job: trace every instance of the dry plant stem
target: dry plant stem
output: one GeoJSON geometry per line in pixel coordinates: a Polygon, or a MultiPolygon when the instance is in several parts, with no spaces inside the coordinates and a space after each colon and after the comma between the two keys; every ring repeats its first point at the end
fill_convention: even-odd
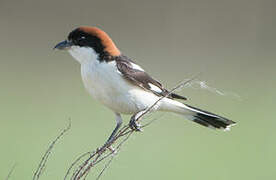
{"type": "Polygon", "coordinates": [[[6,178],[4,179],[7,180],[11,177],[11,175],[13,172],[16,166],[16,164],[14,164],[10,170],[6,178]]]}
{"type": "MultiPolygon", "coordinates": [[[[70,179],[76,180],[79,179],[85,175],[86,176],[90,170],[90,168],[99,163],[114,153],[112,152],[110,153],[100,158],[100,157],[107,149],[110,145],[108,146],[104,146],[100,148],[99,148],[86,159],[73,174],[70,179]],[[90,161],[90,160],[95,157],[95,158],[91,163],[90,161]]],[[[120,129],[117,136],[116,137],[112,143],[113,144],[119,137],[124,136],[126,135],[126,131],[128,132],[129,136],[132,132],[133,131],[127,131],[129,129],[128,125],[126,125],[120,129]]],[[[65,176],[64,180],[67,178],[70,172],[70,171],[76,163],[82,159],[82,157],[86,155],[88,153],[86,153],[82,155],[75,161],[71,165],[65,176]]],[[[118,149],[122,144],[124,142],[121,142],[115,149],[115,151],[118,151],[118,149]]],[[[125,140],[129,137],[128,135],[125,140]]]]}
{"type": "MultiPolygon", "coordinates": [[[[118,153],[120,149],[120,148],[128,139],[134,131],[127,125],[125,125],[117,132],[115,136],[113,141],[110,144],[104,145],[91,154],[79,167],[73,174],[71,177],[71,180],[80,180],[81,178],[85,179],[86,178],[88,174],[95,165],[101,162],[105,159],[111,156],[110,160],[106,163],[100,173],[97,177],[97,179],[101,179],[100,178],[104,172],[108,167],[112,161],[114,157],[115,154],[112,152],[106,154],[106,152],[110,146],[115,144],[121,137],[126,137],[116,146],[115,146],[114,151],[118,153]]],[[[167,95],[160,98],[156,101],[153,105],[146,109],[146,111],[139,116],[136,121],[140,121],[146,114],[150,113],[159,102],[163,99],[169,96],[170,94],[186,85],[195,79],[196,76],[186,81],[182,82],[173,88],[167,95]]],[[[83,155],[76,159],[77,160],[72,163],[65,176],[64,180],[67,178],[71,170],[83,157],[83,155]]],[[[149,125],[157,119],[155,119],[141,127],[145,127],[149,125]]]]}
{"type": "MultiPolygon", "coordinates": [[[[108,168],[115,156],[112,156],[110,160],[106,163],[104,167],[101,171],[99,175],[97,176],[96,180],[100,179],[100,178],[106,169],[108,168]]],[[[125,136],[127,137],[117,146],[118,153],[119,151],[121,146],[123,145],[133,132],[132,130],[132,132],[127,135],[129,136],[125,136]]]]}
{"type": "MultiPolygon", "coordinates": [[[[105,170],[107,169],[115,156],[112,156],[109,161],[105,164],[104,168],[102,169],[100,173],[97,177],[96,180],[100,179],[100,178],[105,170]]],[[[87,174],[88,176],[88,173],[87,174]]]]}
{"type": "Polygon", "coordinates": [[[92,153],[93,152],[87,152],[83,154],[78,157],[71,165],[68,169],[64,178],[64,180],[67,179],[68,176],[75,165],[84,157],[92,153]]]}
{"type": "MultiPolygon", "coordinates": [[[[112,161],[116,154],[115,154],[111,152],[100,159],[94,164],[94,166],[102,161],[107,158],[111,156],[110,160],[106,163],[104,167],[101,171],[99,175],[98,175],[96,179],[98,180],[106,169],[107,169],[112,161]]],[[[125,138],[116,146],[115,150],[116,149],[118,153],[120,149],[120,148],[127,140],[134,131],[131,132],[127,134],[129,135],[125,136],[125,138]]],[[[87,172],[86,177],[88,174],[87,172]]]]}
{"type": "Polygon", "coordinates": [[[69,118],[69,123],[67,127],[64,129],[63,130],[50,145],[45,153],[42,158],[33,176],[33,180],[38,180],[43,172],[43,171],[45,167],[50,154],[51,154],[53,148],[57,141],[71,128],[71,122],[69,118]]]}

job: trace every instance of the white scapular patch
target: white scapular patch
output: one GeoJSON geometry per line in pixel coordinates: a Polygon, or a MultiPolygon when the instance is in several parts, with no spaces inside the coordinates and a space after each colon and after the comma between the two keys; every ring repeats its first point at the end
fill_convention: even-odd
{"type": "Polygon", "coordinates": [[[140,70],[140,71],[144,71],[139,65],[132,63],[131,64],[133,69],[140,70]]]}
{"type": "Polygon", "coordinates": [[[158,87],[150,83],[147,85],[149,85],[151,90],[157,92],[158,93],[162,93],[162,90],[158,87]]]}

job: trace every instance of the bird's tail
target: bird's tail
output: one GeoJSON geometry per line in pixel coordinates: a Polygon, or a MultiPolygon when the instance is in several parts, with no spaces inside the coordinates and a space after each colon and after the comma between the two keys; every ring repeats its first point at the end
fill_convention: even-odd
{"type": "Polygon", "coordinates": [[[230,130],[230,127],[236,124],[237,123],[233,121],[215,114],[199,109],[186,104],[183,104],[179,102],[173,100],[169,100],[170,102],[167,101],[165,108],[162,110],[174,112],[182,115],[188,119],[206,127],[217,129],[230,130]]]}

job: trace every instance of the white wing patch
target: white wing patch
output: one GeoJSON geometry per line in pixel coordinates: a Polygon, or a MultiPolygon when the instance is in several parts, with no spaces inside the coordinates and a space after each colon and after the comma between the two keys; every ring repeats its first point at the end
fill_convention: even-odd
{"type": "Polygon", "coordinates": [[[139,65],[132,63],[131,64],[132,68],[137,70],[144,71],[139,65]]]}
{"type": "Polygon", "coordinates": [[[162,90],[158,87],[150,83],[147,85],[149,85],[151,90],[157,92],[158,93],[162,93],[162,90]]]}

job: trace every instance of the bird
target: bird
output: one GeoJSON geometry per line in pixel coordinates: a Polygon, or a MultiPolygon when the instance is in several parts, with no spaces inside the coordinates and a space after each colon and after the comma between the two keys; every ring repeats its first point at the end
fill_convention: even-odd
{"type": "Polygon", "coordinates": [[[107,33],[97,27],[89,26],[80,26],[71,31],[65,40],[57,44],[53,49],[68,51],[71,56],[80,63],[81,77],[85,88],[92,97],[114,112],[116,122],[116,126],[107,140],[106,144],[112,143],[116,134],[121,126],[123,121],[121,115],[126,114],[131,115],[129,126],[132,130],[141,131],[140,123],[135,122],[140,115],[146,112],[149,107],[153,106],[156,101],[163,97],[154,107],[153,111],[160,111],[171,112],[182,115],[187,119],[209,128],[216,129],[228,130],[237,123],[219,115],[191,106],[183,102],[188,99],[181,95],[169,92],[161,83],[150,76],[143,68],[121,52],[107,33]]]}

